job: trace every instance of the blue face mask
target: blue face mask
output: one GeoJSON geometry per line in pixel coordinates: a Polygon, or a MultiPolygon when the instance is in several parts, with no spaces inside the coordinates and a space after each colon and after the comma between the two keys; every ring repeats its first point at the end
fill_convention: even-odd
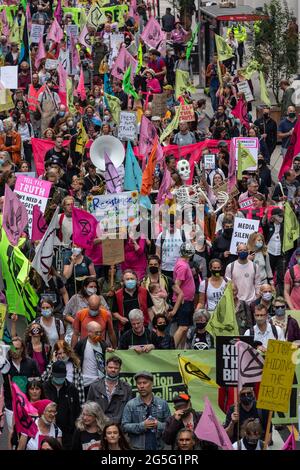
{"type": "Polygon", "coordinates": [[[137,283],[138,282],[134,279],[129,280],[125,281],[125,287],[128,289],[134,289],[136,287],[137,283]]]}
{"type": "Polygon", "coordinates": [[[52,309],[42,309],[41,312],[42,316],[47,318],[51,316],[52,314],[52,309]]]}
{"type": "Polygon", "coordinates": [[[255,243],[255,245],[257,249],[261,249],[263,246],[263,242],[259,242],[259,241],[255,243]]]}
{"type": "Polygon", "coordinates": [[[0,165],[3,165],[4,161],[3,159],[0,159],[0,165]]]}
{"type": "Polygon", "coordinates": [[[52,377],[52,383],[55,385],[63,385],[65,381],[65,378],[52,377]]]}
{"type": "Polygon", "coordinates": [[[238,253],[238,257],[242,260],[243,260],[247,259],[248,255],[248,251],[243,251],[238,253]]]}

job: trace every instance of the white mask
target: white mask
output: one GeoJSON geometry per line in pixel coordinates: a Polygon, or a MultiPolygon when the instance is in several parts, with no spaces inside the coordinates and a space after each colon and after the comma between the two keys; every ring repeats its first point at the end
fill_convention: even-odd
{"type": "Polygon", "coordinates": [[[183,160],[179,160],[177,164],[177,169],[180,176],[183,181],[187,181],[189,179],[191,171],[189,162],[185,159],[181,159],[183,160]]]}

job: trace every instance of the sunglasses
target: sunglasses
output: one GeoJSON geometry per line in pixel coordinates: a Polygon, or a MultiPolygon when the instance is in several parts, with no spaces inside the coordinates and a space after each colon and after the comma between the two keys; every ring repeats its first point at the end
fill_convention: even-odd
{"type": "Polygon", "coordinates": [[[27,379],[28,383],[41,383],[42,381],[43,380],[39,377],[30,377],[28,378],[27,379]]]}

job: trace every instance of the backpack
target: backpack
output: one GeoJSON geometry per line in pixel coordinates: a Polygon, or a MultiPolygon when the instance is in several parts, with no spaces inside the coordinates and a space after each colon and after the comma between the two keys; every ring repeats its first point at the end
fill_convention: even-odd
{"type": "MultiPolygon", "coordinates": [[[[274,324],[270,323],[272,331],[273,334],[276,340],[278,339],[278,334],[277,329],[274,324]]],[[[252,327],[254,326],[250,327],[249,332],[250,332],[250,336],[254,336],[254,327],[252,327]]]]}

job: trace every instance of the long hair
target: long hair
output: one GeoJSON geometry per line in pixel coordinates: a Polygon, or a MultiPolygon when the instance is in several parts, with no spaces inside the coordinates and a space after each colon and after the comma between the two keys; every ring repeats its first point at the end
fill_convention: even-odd
{"type": "Polygon", "coordinates": [[[33,352],[34,352],[32,344],[32,337],[30,336],[30,332],[33,326],[39,327],[41,330],[42,334],[40,335],[40,339],[42,346],[42,354],[44,359],[48,364],[49,355],[51,348],[47,334],[45,330],[41,324],[37,322],[32,322],[32,323],[28,325],[25,331],[24,338],[26,353],[29,357],[33,358],[33,352]]]}
{"type": "Polygon", "coordinates": [[[59,349],[63,349],[64,353],[68,356],[71,361],[76,368],[80,369],[80,360],[76,354],[71,346],[64,340],[57,340],[53,346],[52,357],[53,360],[53,354],[59,350],[59,349]]]}
{"type": "Polygon", "coordinates": [[[82,407],[82,410],[80,415],[76,422],[76,428],[81,431],[85,431],[86,429],[85,425],[83,421],[83,416],[82,416],[84,412],[95,417],[96,418],[97,432],[102,433],[108,421],[102,410],[99,405],[95,402],[91,401],[87,401],[82,407]]]}
{"type": "Polygon", "coordinates": [[[108,443],[106,439],[106,433],[108,428],[112,426],[114,426],[118,428],[119,434],[119,441],[118,443],[121,450],[129,450],[131,449],[130,445],[125,436],[125,435],[122,430],[120,425],[116,423],[109,423],[104,427],[101,440],[101,450],[110,450],[109,447],[108,443]]]}
{"type": "Polygon", "coordinates": [[[265,242],[265,238],[264,238],[263,234],[262,234],[258,232],[253,232],[249,237],[247,244],[248,249],[251,251],[256,251],[255,249],[255,245],[257,238],[261,238],[262,242],[263,242],[263,246],[261,250],[264,256],[268,255],[267,254],[267,246],[265,242]]]}

